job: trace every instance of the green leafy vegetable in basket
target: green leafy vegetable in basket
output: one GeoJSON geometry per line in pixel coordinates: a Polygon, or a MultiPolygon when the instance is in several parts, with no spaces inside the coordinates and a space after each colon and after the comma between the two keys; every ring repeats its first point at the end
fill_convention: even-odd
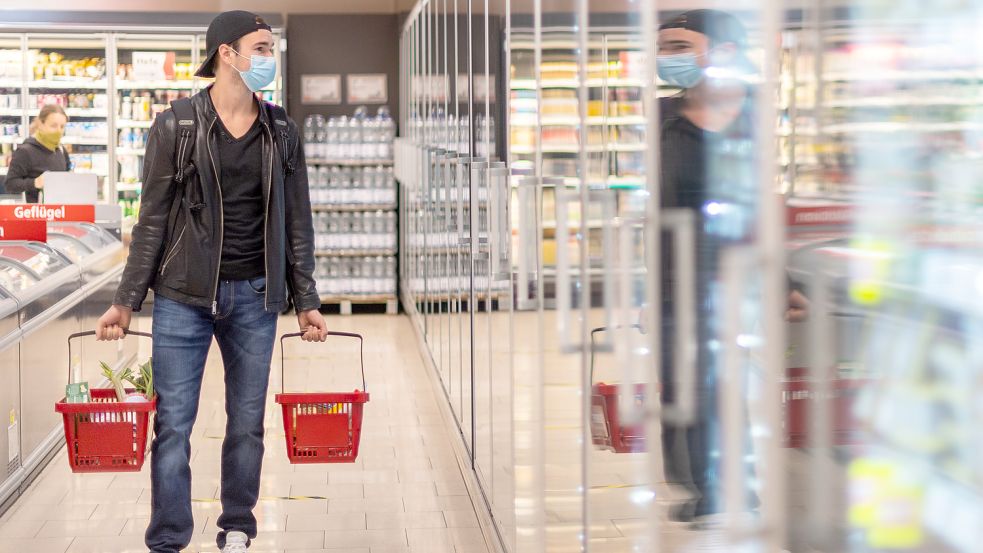
{"type": "Polygon", "coordinates": [[[102,371],[104,376],[109,379],[112,386],[116,393],[119,402],[124,402],[126,399],[126,391],[123,382],[128,381],[132,378],[132,371],[129,367],[122,369],[115,373],[112,368],[104,362],[101,362],[102,371]]]}
{"type": "Polygon", "coordinates": [[[153,380],[152,359],[149,359],[147,362],[139,366],[139,376],[131,374],[127,380],[132,384],[136,390],[144,394],[147,399],[151,400],[155,397],[155,393],[153,380]]]}

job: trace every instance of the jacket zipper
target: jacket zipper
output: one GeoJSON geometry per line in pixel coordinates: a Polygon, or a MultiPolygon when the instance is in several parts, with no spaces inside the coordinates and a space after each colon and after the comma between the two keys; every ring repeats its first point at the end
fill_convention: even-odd
{"type": "Polygon", "coordinates": [[[210,124],[206,140],[206,146],[215,178],[219,197],[220,224],[218,256],[214,280],[212,308],[212,316],[217,315],[217,296],[219,284],[222,250],[224,246],[224,201],[221,189],[220,177],[214,162],[214,157],[211,150],[210,137],[211,137],[213,128],[217,120],[217,115],[210,124]]]}
{"type": "MultiPolygon", "coordinates": [[[[265,125],[267,135],[270,141],[269,144],[270,149],[267,184],[267,203],[265,207],[264,224],[264,264],[267,280],[269,276],[269,249],[268,245],[269,227],[269,216],[272,191],[272,179],[275,145],[268,125],[265,125]]],[[[269,284],[268,282],[264,294],[264,308],[269,311],[269,284]]]]}
{"type": "Polygon", "coordinates": [[[160,271],[160,274],[163,275],[169,263],[173,260],[177,253],[181,245],[181,241],[186,231],[187,225],[185,225],[182,229],[177,238],[175,244],[170,253],[166,256],[163,264],[160,271]]]}

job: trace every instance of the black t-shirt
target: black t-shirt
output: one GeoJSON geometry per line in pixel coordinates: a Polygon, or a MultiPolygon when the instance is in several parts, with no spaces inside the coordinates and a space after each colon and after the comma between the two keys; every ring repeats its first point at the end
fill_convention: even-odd
{"type": "Polygon", "coordinates": [[[262,160],[263,140],[261,124],[258,119],[241,138],[235,139],[219,120],[219,141],[220,184],[223,196],[224,230],[220,277],[224,280],[247,280],[265,275],[264,198],[263,193],[262,160]]]}

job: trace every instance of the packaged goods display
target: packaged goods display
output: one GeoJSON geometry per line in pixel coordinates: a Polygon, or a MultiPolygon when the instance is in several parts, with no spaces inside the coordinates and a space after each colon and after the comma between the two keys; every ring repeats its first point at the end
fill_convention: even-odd
{"type": "Polygon", "coordinates": [[[396,226],[397,217],[395,211],[380,211],[373,212],[317,212],[314,220],[316,249],[320,252],[358,252],[364,250],[377,250],[394,251],[397,245],[396,226]]]}
{"type": "Polygon", "coordinates": [[[318,288],[325,302],[381,299],[390,304],[389,311],[395,311],[397,228],[397,194],[392,162],[396,126],[387,107],[383,106],[371,117],[366,107],[359,107],[352,116],[328,117],[318,114],[305,117],[303,129],[305,153],[311,202],[315,210],[314,220],[318,266],[318,288]]]}
{"type": "Polygon", "coordinates": [[[305,154],[309,160],[326,160],[330,161],[353,160],[391,160],[393,156],[393,143],[396,132],[396,126],[387,107],[383,106],[379,108],[375,116],[369,116],[366,107],[359,107],[352,117],[343,116],[326,118],[321,115],[311,115],[304,119],[304,132],[305,154]]]}
{"type": "Polygon", "coordinates": [[[327,297],[396,296],[396,258],[392,256],[373,256],[371,257],[351,257],[331,258],[323,257],[318,260],[316,276],[318,290],[327,297]]]}
{"type": "Polygon", "coordinates": [[[352,167],[332,165],[322,165],[318,166],[308,164],[307,171],[312,204],[328,206],[394,206],[396,202],[396,186],[392,166],[381,166],[352,167]]]}

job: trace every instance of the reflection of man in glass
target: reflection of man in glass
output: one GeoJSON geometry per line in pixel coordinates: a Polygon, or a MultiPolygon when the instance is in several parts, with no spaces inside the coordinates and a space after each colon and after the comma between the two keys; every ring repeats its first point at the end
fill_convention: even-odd
{"type": "MultiPolygon", "coordinates": [[[[661,195],[663,208],[691,210],[696,216],[696,277],[694,284],[697,301],[696,386],[696,414],[692,421],[664,420],[662,437],[666,480],[689,491],[689,499],[673,506],[669,518],[678,521],[701,521],[724,510],[720,477],[721,453],[717,376],[720,360],[718,343],[720,311],[720,255],[727,247],[748,241],[752,234],[757,183],[754,151],[753,91],[747,78],[754,71],[745,54],[747,36],[744,26],[732,15],[717,10],[694,10],[675,17],[660,28],[658,70],[661,79],[682,90],[676,95],[661,100],[661,195]]],[[[675,402],[682,393],[673,376],[675,360],[671,352],[676,330],[672,314],[673,289],[682,284],[676,281],[671,252],[666,250],[663,265],[663,401],[675,402]]]]}

